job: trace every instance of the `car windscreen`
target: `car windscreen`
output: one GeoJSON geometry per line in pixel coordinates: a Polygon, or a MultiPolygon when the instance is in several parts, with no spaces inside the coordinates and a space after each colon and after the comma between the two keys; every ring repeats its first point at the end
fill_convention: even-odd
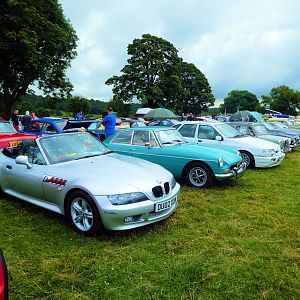
{"type": "Polygon", "coordinates": [[[267,128],[263,125],[255,125],[257,126],[253,126],[253,129],[256,134],[260,135],[264,135],[268,134],[268,132],[267,128]]]}
{"type": "Polygon", "coordinates": [[[265,127],[270,130],[277,129],[277,127],[273,124],[269,122],[265,122],[267,123],[264,123],[265,127]]]}
{"type": "Polygon", "coordinates": [[[15,133],[16,131],[12,126],[10,123],[5,123],[0,122],[0,132],[7,133],[15,133]]]}
{"type": "Polygon", "coordinates": [[[81,159],[94,156],[102,155],[107,153],[110,151],[106,147],[89,133],[77,133],[75,134],[65,134],[42,137],[39,141],[43,151],[46,155],[51,165],[63,162],[81,159]]]}
{"type": "Polygon", "coordinates": [[[241,133],[229,125],[227,124],[217,124],[215,126],[223,136],[227,137],[225,138],[241,137],[242,135],[241,133]]]}
{"type": "Polygon", "coordinates": [[[281,122],[276,122],[277,127],[280,128],[287,128],[289,127],[285,124],[281,122]]]}
{"type": "Polygon", "coordinates": [[[186,141],[182,135],[176,130],[175,129],[171,129],[169,130],[165,130],[155,131],[157,137],[159,141],[162,146],[168,146],[174,144],[182,143],[186,143],[186,141]]]}

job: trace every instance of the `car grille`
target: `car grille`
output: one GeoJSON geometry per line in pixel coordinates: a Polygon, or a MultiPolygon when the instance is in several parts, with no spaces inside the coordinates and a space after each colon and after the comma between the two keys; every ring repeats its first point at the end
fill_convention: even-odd
{"type": "Polygon", "coordinates": [[[238,167],[238,166],[240,163],[241,162],[233,164],[230,166],[230,170],[234,170],[234,168],[238,167]]]}
{"type": "Polygon", "coordinates": [[[168,194],[170,191],[170,186],[169,182],[165,182],[163,186],[163,187],[159,185],[152,188],[153,195],[157,198],[161,197],[165,194],[168,194]],[[164,190],[163,188],[164,186],[164,190]]]}
{"type": "Polygon", "coordinates": [[[170,187],[169,182],[165,182],[164,185],[165,193],[168,194],[170,190],[170,187]]]}

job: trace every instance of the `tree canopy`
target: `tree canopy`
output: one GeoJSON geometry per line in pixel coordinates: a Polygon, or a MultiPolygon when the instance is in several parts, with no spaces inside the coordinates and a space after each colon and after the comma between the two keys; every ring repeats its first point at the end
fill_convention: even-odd
{"type": "Polygon", "coordinates": [[[262,96],[262,104],[265,108],[269,108],[276,111],[279,111],[286,114],[295,115],[297,114],[297,109],[299,112],[300,108],[300,92],[292,89],[284,85],[276,87],[273,87],[268,96],[262,96]]]}
{"type": "Polygon", "coordinates": [[[220,105],[220,111],[225,111],[225,109],[227,113],[233,113],[237,111],[238,110],[246,110],[253,111],[257,110],[257,109],[259,105],[259,101],[255,95],[248,91],[244,90],[233,90],[228,93],[228,97],[224,98],[224,103],[220,105]]]}
{"type": "Polygon", "coordinates": [[[202,113],[203,111],[207,111],[208,107],[214,104],[214,97],[212,94],[211,88],[205,76],[194,64],[190,63],[182,62],[180,68],[180,77],[182,81],[182,94],[181,101],[177,101],[177,110],[184,112],[192,112],[198,114],[202,113]]]}
{"type": "Polygon", "coordinates": [[[0,8],[0,92],[4,105],[4,114],[7,118],[11,112],[13,107],[22,96],[26,94],[31,84],[37,83],[39,88],[47,95],[58,97],[62,97],[69,93],[72,89],[72,85],[66,77],[65,72],[66,68],[70,66],[70,62],[76,55],[76,45],[77,37],[75,32],[69,21],[65,19],[61,6],[57,0],[27,0],[2,0],[0,8]]]}
{"type": "Polygon", "coordinates": [[[121,71],[122,75],[109,78],[106,82],[107,85],[112,85],[114,96],[118,99],[127,102],[136,99],[144,106],[153,108],[162,106],[167,108],[180,110],[184,109],[189,110],[199,110],[204,109],[209,105],[214,103],[214,99],[208,82],[203,73],[192,64],[185,63],[177,54],[177,49],[169,42],[161,38],[148,34],[144,34],[141,39],[135,39],[132,44],[128,44],[128,54],[130,57],[127,64],[121,71]]]}

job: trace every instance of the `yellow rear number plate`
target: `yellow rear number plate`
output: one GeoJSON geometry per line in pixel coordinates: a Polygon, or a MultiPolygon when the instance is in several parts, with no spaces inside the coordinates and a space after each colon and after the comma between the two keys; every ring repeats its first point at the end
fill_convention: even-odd
{"type": "Polygon", "coordinates": [[[16,147],[22,142],[20,141],[11,141],[13,142],[9,142],[9,147],[16,147]]]}

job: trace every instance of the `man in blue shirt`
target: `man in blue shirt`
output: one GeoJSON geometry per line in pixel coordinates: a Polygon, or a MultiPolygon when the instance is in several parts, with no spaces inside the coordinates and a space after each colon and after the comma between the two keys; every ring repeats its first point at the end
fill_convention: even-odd
{"type": "Polygon", "coordinates": [[[74,118],[77,120],[83,120],[84,118],[84,116],[81,110],[80,112],[76,114],[74,118]]]}
{"type": "Polygon", "coordinates": [[[113,113],[113,110],[110,106],[107,111],[107,115],[102,119],[102,123],[105,127],[105,137],[106,137],[115,133],[116,131],[115,127],[116,125],[116,117],[113,113]]]}

